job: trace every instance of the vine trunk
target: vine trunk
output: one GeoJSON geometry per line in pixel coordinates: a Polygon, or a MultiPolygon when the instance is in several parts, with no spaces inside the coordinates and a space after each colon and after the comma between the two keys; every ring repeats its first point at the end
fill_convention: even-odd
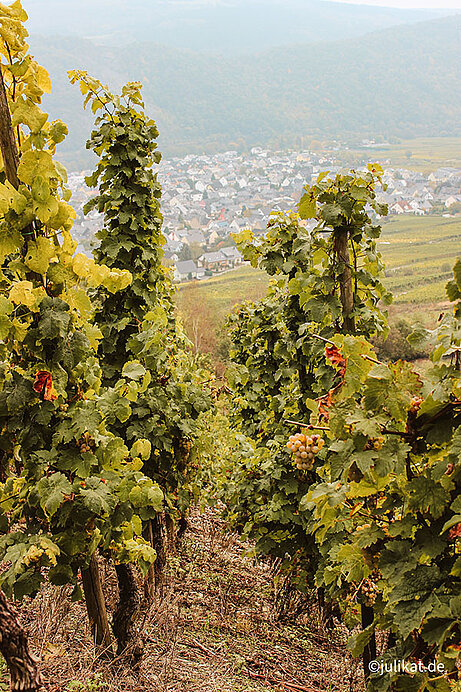
{"type": "Polygon", "coordinates": [[[12,692],[38,692],[41,686],[41,678],[38,668],[38,661],[29,651],[27,635],[20,623],[17,611],[7,600],[4,594],[0,589],[0,651],[7,664],[10,676],[10,683],[12,692]]]}

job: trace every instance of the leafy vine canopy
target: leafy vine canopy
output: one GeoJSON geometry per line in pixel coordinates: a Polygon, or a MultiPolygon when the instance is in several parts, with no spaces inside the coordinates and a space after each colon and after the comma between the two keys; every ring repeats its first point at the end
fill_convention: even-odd
{"type": "Polygon", "coordinates": [[[97,547],[110,551],[118,560],[138,562],[146,570],[155,558],[155,552],[141,536],[143,519],[161,510],[164,496],[160,486],[142,473],[148,446],[130,445],[112,431],[111,417],[123,420],[132,413],[125,394],[143,386],[132,372],[121,372],[119,385],[115,393],[101,387],[102,374],[96,350],[103,334],[92,320],[94,308],[88,292],[102,287],[110,294],[126,289],[132,283],[131,271],[106,266],[75,252],[77,246],[70,234],[75,213],[71,206],[66,171],[54,157],[57,145],[64,139],[68,128],[60,121],[51,122],[41,108],[42,96],[52,88],[47,73],[29,54],[24,25],[27,16],[18,0],[9,6],[0,5],[1,90],[11,122],[2,123],[2,169],[0,173],[0,350],[1,354],[0,387],[0,556],[10,566],[2,575],[2,588],[19,596],[36,591],[46,572],[53,583],[74,582],[76,598],[80,593],[77,583],[77,570],[86,565],[97,547]]]}

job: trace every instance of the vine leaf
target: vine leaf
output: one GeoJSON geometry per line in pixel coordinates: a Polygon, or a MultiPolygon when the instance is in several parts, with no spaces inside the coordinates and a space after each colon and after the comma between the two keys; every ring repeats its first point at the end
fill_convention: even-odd
{"type": "Polygon", "coordinates": [[[66,500],[66,496],[70,496],[72,491],[72,485],[64,474],[57,472],[49,476],[40,480],[37,485],[37,490],[40,501],[40,505],[46,514],[50,517],[54,516],[61,504],[66,500]]]}
{"type": "Polygon", "coordinates": [[[51,373],[44,371],[38,371],[34,382],[33,387],[34,391],[42,394],[45,401],[53,401],[57,399],[57,396],[54,389],[52,379],[51,373]]]}

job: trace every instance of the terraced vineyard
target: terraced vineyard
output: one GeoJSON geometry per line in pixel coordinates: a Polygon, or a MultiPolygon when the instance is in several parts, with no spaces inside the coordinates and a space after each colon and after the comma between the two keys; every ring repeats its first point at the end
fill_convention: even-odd
{"type": "MultiPolygon", "coordinates": [[[[384,224],[382,238],[379,245],[386,267],[386,278],[384,282],[394,295],[394,302],[403,305],[407,303],[418,305],[445,301],[445,285],[451,275],[451,269],[456,258],[461,255],[461,216],[452,218],[432,217],[395,217],[384,224]]],[[[179,304],[186,314],[196,306],[200,305],[202,314],[206,313],[208,320],[218,329],[233,305],[247,299],[258,299],[264,292],[268,280],[265,274],[248,266],[244,266],[236,270],[200,283],[193,282],[182,285],[179,291],[179,304]]]]}
{"type": "Polygon", "coordinates": [[[393,292],[395,302],[420,304],[445,300],[445,285],[451,275],[451,268],[456,257],[461,255],[461,217],[451,218],[431,217],[413,218],[394,218],[384,225],[382,239],[379,244],[386,266],[386,285],[393,292]]]}
{"type": "Polygon", "coordinates": [[[386,145],[381,148],[376,147],[371,150],[367,148],[357,149],[353,151],[362,161],[366,162],[371,158],[382,161],[389,161],[392,165],[427,173],[433,171],[440,166],[449,166],[458,167],[461,162],[461,137],[439,137],[425,138],[421,137],[402,141],[397,144],[386,145]]]}

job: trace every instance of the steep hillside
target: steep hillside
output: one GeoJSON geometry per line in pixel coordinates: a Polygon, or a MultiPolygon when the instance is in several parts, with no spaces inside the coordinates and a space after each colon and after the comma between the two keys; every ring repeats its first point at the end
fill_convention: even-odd
{"type": "Polygon", "coordinates": [[[72,133],[64,148],[68,164],[79,164],[77,157],[91,125],[91,116],[82,116],[80,92],[67,83],[66,69],[83,68],[116,86],[127,79],[139,79],[144,82],[146,99],[160,127],[162,149],[171,154],[265,144],[273,146],[293,146],[316,136],[375,135],[396,135],[401,137],[455,135],[461,132],[461,96],[459,68],[461,15],[389,29],[352,40],[275,49],[254,55],[229,58],[178,50],[151,43],[138,44],[120,48],[102,47],[81,39],[34,38],[31,43],[37,57],[51,72],[55,90],[45,105],[68,120],[72,133]]]}
{"type": "Polygon", "coordinates": [[[30,32],[95,38],[99,42],[115,45],[141,40],[156,41],[181,49],[227,51],[255,51],[274,46],[323,40],[332,40],[352,37],[393,25],[427,19],[438,15],[435,11],[404,10],[329,2],[322,0],[185,0],[179,1],[165,0],[61,0],[26,0],[25,6],[30,16],[30,32]]]}

